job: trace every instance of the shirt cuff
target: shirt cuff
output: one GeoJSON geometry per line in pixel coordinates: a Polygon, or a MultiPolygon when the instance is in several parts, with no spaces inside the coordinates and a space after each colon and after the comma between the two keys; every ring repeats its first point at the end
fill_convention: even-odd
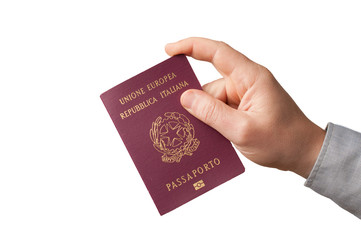
{"type": "Polygon", "coordinates": [[[350,212],[359,218],[361,218],[361,134],[350,129],[332,123],[328,123],[327,130],[324,142],[316,162],[308,178],[305,183],[305,186],[311,188],[316,192],[332,200],[341,207],[350,212]]]}

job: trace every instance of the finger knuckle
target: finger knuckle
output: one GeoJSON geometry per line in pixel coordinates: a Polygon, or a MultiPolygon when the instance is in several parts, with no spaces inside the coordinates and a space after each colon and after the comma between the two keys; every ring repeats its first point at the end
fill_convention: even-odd
{"type": "Polygon", "coordinates": [[[204,119],[204,122],[210,125],[213,125],[218,120],[219,116],[217,109],[217,104],[213,103],[206,105],[202,110],[202,115],[204,119]]]}

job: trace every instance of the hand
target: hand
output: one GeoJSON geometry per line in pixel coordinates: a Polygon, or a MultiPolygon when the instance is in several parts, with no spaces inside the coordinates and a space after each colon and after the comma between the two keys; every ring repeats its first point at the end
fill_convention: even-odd
{"type": "Polygon", "coordinates": [[[188,38],[175,43],[167,44],[165,50],[170,55],[184,54],[199,60],[211,62],[223,77],[203,86],[204,91],[193,89],[185,91],[181,97],[181,103],[186,110],[199,119],[215,129],[231,141],[243,155],[254,162],[263,166],[277,168],[281,170],[290,170],[306,178],[308,177],[319,154],[325,135],[325,131],[318,127],[307,118],[292,99],[277,81],[268,69],[252,61],[225,43],[203,38],[188,38]]]}

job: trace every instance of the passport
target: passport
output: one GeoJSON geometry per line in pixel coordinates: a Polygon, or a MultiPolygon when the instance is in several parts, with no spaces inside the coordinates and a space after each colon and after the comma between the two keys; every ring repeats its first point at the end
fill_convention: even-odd
{"type": "Polygon", "coordinates": [[[176,55],[102,93],[101,98],[139,173],[161,216],[244,172],[244,167],[230,142],[218,132],[191,115],[181,106],[180,99],[181,94],[188,89],[202,89],[200,84],[185,55],[176,55]]]}

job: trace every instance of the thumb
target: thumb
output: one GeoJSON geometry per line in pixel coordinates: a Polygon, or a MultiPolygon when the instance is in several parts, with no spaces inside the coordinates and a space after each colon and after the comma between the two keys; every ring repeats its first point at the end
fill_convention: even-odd
{"type": "Polygon", "coordinates": [[[181,97],[181,103],[184,108],[194,116],[216,130],[229,140],[235,142],[240,139],[238,135],[244,115],[244,113],[236,110],[227,105],[223,102],[215,98],[203,91],[194,89],[191,89],[184,92],[181,97]]]}

